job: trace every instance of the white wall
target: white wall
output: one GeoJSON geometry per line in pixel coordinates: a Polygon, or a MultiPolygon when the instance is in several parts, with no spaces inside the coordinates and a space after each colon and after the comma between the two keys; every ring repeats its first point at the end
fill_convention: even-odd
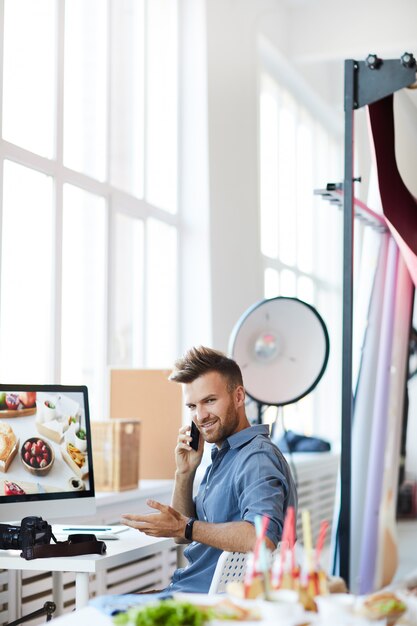
{"type": "Polygon", "coordinates": [[[213,346],[226,351],[232,328],[243,311],[263,296],[261,258],[259,252],[258,183],[257,108],[257,17],[263,6],[271,3],[248,0],[208,0],[206,4],[207,32],[209,148],[210,200],[211,291],[212,297],[213,346]]]}
{"type": "MultiPolygon", "coordinates": [[[[226,349],[232,328],[245,309],[263,297],[262,272],[258,241],[258,163],[257,122],[258,36],[262,34],[267,37],[324,102],[333,108],[335,115],[343,115],[344,58],[364,59],[370,51],[384,58],[398,58],[406,50],[417,53],[417,39],[415,28],[417,21],[417,4],[412,0],[401,0],[401,6],[388,0],[376,0],[345,2],[328,0],[205,0],[207,57],[207,118],[209,161],[208,168],[208,192],[210,208],[209,240],[212,344],[219,349],[226,349]]],[[[355,174],[362,176],[362,183],[356,186],[356,193],[362,200],[367,200],[370,162],[365,111],[360,111],[355,115],[357,160],[355,174]]],[[[409,168],[412,162],[406,158],[409,168]]]]}
{"type": "MultiPolygon", "coordinates": [[[[185,5],[198,5],[198,17],[195,23],[189,22],[190,33],[194,32],[195,44],[204,37],[206,58],[194,65],[195,75],[205,93],[207,105],[200,103],[204,110],[197,121],[193,115],[191,127],[197,132],[193,160],[199,160],[208,187],[195,185],[188,204],[189,218],[203,207],[203,221],[196,225],[189,244],[196,266],[183,269],[185,274],[197,281],[190,293],[183,293],[182,298],[188,309],[183,326],[183,347],[207,339],[215,347],[226,351],[232,328],[245,309],[263,297],[263,277],[259,250],[257,108],[258,50],[257,44],[260,33],[273,43],[289,65],[337,115],[343,116],[343,92],[344,58],[365,59],[368,53],[376,53],[383,58],[399,58],[405,50],[417,54],[417,3],[413,0],[394,3],[390,0],[353,0],[349,3],[338,0],[183,0],[185,5]],[[208,148],[208,164],[201,164],[200,148],[204,148],[205,140],[208,148]],[[200,124],[205,124],[206,134],[197,131],[200,124]],[[208,266],[201,258],[206,252],[209,256],[208,266]]],[[[402,113],[397,138],[398,160],[404,177],[417,196],[414,149],[417,144],[417,92],[401,92],[396,107],[402,113]]],[[[362,200],[367,201],[370,161],[366,113],[363,109],[355,114],[356,163],[355,174],[364,180],[354,191],[362,200]]],[[[412,390],[410,405],[416,407],[417,399],[412,390]]],[[[193,175],[194,161],[188,172],[193,175]]],[[[182,124],[189,125],[189,116],[182,124]]]]}

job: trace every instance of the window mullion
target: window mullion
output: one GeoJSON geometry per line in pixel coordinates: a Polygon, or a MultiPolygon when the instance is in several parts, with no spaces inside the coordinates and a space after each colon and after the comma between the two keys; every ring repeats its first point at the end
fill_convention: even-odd
{"type": "Polygon", "coordinates": [[[64,182],[63,157],[64,99],[64,68],[65,30],[65,0],[57,4],[56,59],[56,106],[55,135],[55,149],[56,169],[54,181],[55,221],[55,254],[54,299],[55,305],[54,326],[54,340],[52,364],[53,377],[58,383],[61,379],[61,341],[62,319],[62,255],[63,233],[63,186],[64,182]]]}
{"type": "MultiPolygon", "coordinates": [[[[146,200],[148,196],[147,189],[147,158],[148,136],[148,100],[147,96],[148,90],[148,0],[144,0],[144,19],[143,42],[143,85],[144,87],[143,92],[144,96],[143,107],[143,126],[144,130],[143,135],[144,139],[143,154],[143,198],[146,200]]],[[[145,231],[145,243],[146,241],[146,229],[145,231]]]]}
{"type": "Polygon", "coordinates": [[[113,105],[112,98],[112,67],[111,63],[113,42],[112,27],[113,22],[112,17],[113,4],[112,0],[107,0],[107,12],[108,16],[107,25],[107,117],[106,132],[107,138],[106,142],[107,146],[106,163],[106,172],[105,179],[110,185],[111,181],[111,155],[112,151],[111,140],[111,129],[112,109],[113,105]]]}
{"type": "Polygon", "coordinates": [[[112,48],[113,44],[112,27],[113,22],[112,17],[113,4],[112,0],[107,0],[107,86],[107,114],[106,133],[107,137],[106,144],[106,179],[108,186],[109,192],[106,196],[106,225],[107,229],[106,238],[106,263],[107,269],[106,273],[105,302],[102,302],[106,312],[105,323],[105,334],[104,338],[105,348],[105,360],[103,372],[104,387],[103,390],[103,406],[108,406],[106,403],[109,397],[108,378],[104,375],[108,365],[112,360],[111,338],[113,327],[113,322],[112,294],[114,293],[115,283],[113,273],[115,253],[113,231],[114,233],[114,212],[113,197],[111,191],[111,160],[112,148],[111,141],[112,97],[112,48]]]}
{"type": "Polygon", "coordinates": [[[143,320],[142,331],[143,335],[142,339],[143,351],[143,363],[145,368],[148,367],[149,359],[149,350],[147,330],[148,324],[148,308],[146,304],[148,297],[148,279],[149,275],[148,258],[149,257],[148,250],[148,221],[144,219],[143,255],[143,266],[144,270],[143,281],[143,320]]]}
{"type": "MultiPolygon", "coordinates": [[[[3,68],[4,66],[4,0],[0,0],[0,67],[3,68]]],[[[3,121],[3,80],[0,80],[0,120],[3,121]]],[[[1,122],[0,126],[2,126],[1,122]]]]}
{"type": "MultiPolygon", "coordinates": [[[[1,189],[0,198],[0,293],[1,295],[2,279],[1,281],[2,271],[2,253],[1,249],[2,243],[3,221],[3,182],[4,160],[4,155],[2,135],[0,131],[0,191],[1,189]]],[[[4,0],[0,0],[0,67],[3,68],[4,64],[4,0]]],[[[0,129],[2,126],[1,121],[3,118],[3,80],[0,80],[0,129]]],[[[0,303],[0,310],[1,308],[1,301],[0,303]]]]}

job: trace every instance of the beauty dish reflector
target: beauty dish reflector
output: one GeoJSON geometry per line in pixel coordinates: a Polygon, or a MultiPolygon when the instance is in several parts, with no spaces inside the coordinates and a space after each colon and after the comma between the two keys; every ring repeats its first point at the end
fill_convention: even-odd
{"type": "Polygon", "coordinates": [[[231,356],[239,365],[242,371],[246,391],[250,397],[259,403],[278,406],[295,402],[312,391],[321,378],[325,370],[329,355],[329,338],[325,323],[315,308],[299,299],[284,297],[277,297],[261,301],[248,309],[237,322],[232,332],[229,351],[231,356]]]}

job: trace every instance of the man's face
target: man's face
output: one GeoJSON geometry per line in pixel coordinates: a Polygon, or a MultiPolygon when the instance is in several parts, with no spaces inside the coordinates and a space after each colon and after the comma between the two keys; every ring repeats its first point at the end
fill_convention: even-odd
{"type": "Polygon", "coordinates": [[[227,437],[244,428],[248,425],[244,410],[244,392],[243,387],[238,387],[232,391],[228,391],[227,380],[217,372],[210,372],[189,383],[184,384],[184,390],[185,404],[189,409],[193,420],[197,425],[204,440],[209,443],[215,443],[219,448],[227,437]]]}

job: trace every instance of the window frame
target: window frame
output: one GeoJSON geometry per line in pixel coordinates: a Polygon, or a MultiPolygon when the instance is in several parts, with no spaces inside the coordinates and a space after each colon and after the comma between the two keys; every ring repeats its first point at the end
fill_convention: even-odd
{"type": "MultiPolygon", "coordinates": [[[[175,200],[177,208],[175,213],[158,207],[141,198],[115,187],[110,183],[111,123],[110,91],[111,55],[111,37],[109,37],[106,64],[109,103],[106,122],[107,143],[106,174],[104,182],[65,166],[63,161],[64,123],[64,48],[65,26],[65,2],[56,1],[56,29],[55,46],[56,60],[54,157],[50,159],[29,151],[22,147],[6,141],[0,135],[0,233],[2,233],[3,191],[3,174],[4,162],[8,160],[51,177],[53,186],[53,206],[55,238],[53,311],[52,346],[50,379],[57,382],[61,381],[61,323],[62,273],[63,215],[64,185],[68,184],[99,197],[104,198],[107,230],[105,243],[106,257],[104,270],[106,286],[105,341],[104,348],[106,359],[101,372],[103,384],[99,391],[102,405],[106,407],[108,378],[107,371],[108,367],[116,364],[110,362],[112,328],[113,321],[111,303],[115,288],[114,264],[115,254],[115,244],[112,232],[116,214],[123,214],[143,222],[145,251],[143,261],[145,278],[147,273],[146,247],[147,235],[147,219],[152,218],[175,228],[177,232],[177,284],[180,277],[179,255],[180,241],[179,188],[175,200]]],[[[176,161],[177,175],[179,167],[179,129],[177,125],[176,161]]],[[[5,0],[0,0],[0,20],[4,24],[5,0]]],[[[3,84],[0,80],[0,119],[2,119],[3,91],[3,84]]],[[[3,35],[0,35],[0,67],[3,67],[3,35]]],[[[177,76],[176,106],[178,123],[179,95],[179,77],[177,76]]],[[[146,345],[143,341],[144,349],[142,367],[146,367],[149,360],[146,350],[146,345]]],[[[144,307],[142,334],[146,335],[146,307],[144,307]]],[[[177,320],[179,316],[179,294],[173,304],[177,311],[177,320]]],[[[146,92],[144,98],[144,116],[143,123],[146,130],[146,92]]],[[[178,321],[173,330],[178,345],[178,321]]],[[[146,278],[143,280],[143,299],[146,293],[146,278]]],[[[146,163],[145,161],[142,175],[146,176],[146,163]]],[[[106,6],[110,15],[111,1],[106,6]]],[[[143,190],[146,195],[146,181],[144,180],[143,190]]],[[[0,281],[1,279],[1,248],[0,250],[0,281]]],[[[178,37],[178,14],[177,16],[177,39],[178,37]]],[[[146,131],[143,139],[146,143],[146,131]]],[[[146,156],[146,145],[143,152],[146,156]]]]}

